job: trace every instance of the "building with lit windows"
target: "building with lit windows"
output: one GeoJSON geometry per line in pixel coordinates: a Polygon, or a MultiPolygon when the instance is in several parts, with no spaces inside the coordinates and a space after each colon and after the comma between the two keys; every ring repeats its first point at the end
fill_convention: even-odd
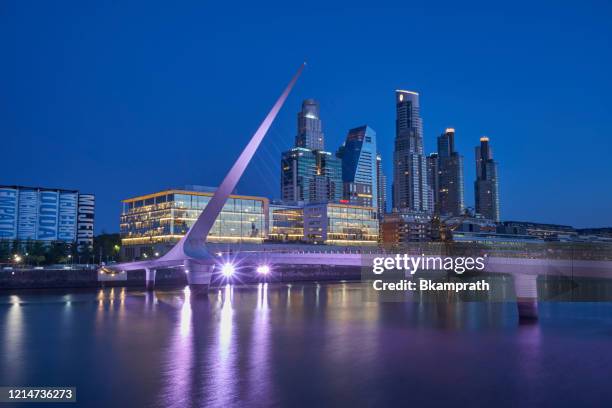
{"type": "Polygon", "coordinates": [[[281,196],[284,201],[323,202],[337,202],[342,199],[342,177],[341,160],[336,157],[329,152],[305,149],[300,147],[296,147],[282,154],[281,163],[281,196]]]}
{"type": "Polygon", "coordinates": [[[387,187],[387,180],[383,170],[382,162],[382,158],[380,154],[377,154],[376,159],[376,167],[377,189],[377,202],[378,200],[377,210],[379,222],[383,219],[387,206],[387,195],[386,191],[387,187]]]}
{"type": "Polygon", "coordinates": [[[54,242],[70,244],[75,244],[79,252],[90,251],[93,247],[95,204],[95,196],[91,194],[85,194],[78,191],[52,188],[0,185],[0,241],[21,242],[38,242],[49,243],[54,242]]]}
{"type": "Polygon", "coordinates": [[[281,160],[281,199],[286,202],[338,202],[342,197],[342,168],[341,160],[331,153],[324,150],[324,136],[322,128],[319,103],[312,99],[305,99],[302,104],[302,108],[297,117],[297,134],[295,140],[295,147],[282,153],[281,160]]]}
{"type": "Polygon", "coordinates": [[[360,126],[349,131],[345,141],[336,154],[342,161],[343,201],[349,204],[378,208],[377,164],[376,132],[368,126],[360,126]]]}
{"type": "Polygon", "coordinates": [[[438,137],[437,141],[438,147],[437,180],[434,180],[436,191],[434,191],[434,196],[437,204],[436,208],[440,214],[459,216],[463,214],[465,206],[464,201],[463,162],[463,157],[455,149],[455,130],[452,128],[447,128],[443,134],[438,137]]]}
{"type": "Polygon", "coordinates": [[[427,162],[424,154],[422,121],[420,113],[419,94],[413,91],[401,90],[396,90],[395,96],[396,108],[396,133],[393,163],[393,208],[399,211],[431,212],[433,208],[431,201],[432,197],[427,178],[427,162]]]}
{"type": "Polygon", "coordinates": [[[577,230],[573,227],[568,225],[563,225],[518,221],[505,221],[498,224],[497,229],[498,233],[506,234],[525,235],[534,236],[546,241],[567,241],[575,239],[578,234],[577,230]]]}
{"type": "Polygon", "coordinates": [[[308,242],[335,245],[376,245],[378,241],[379,231],[376,209],[372,207],[368,207],[331,203],[322,203],[320,204],[309,204],[304,207],[304,239],[308,242]]]}
{"type": "Polygon", "coordinates": [[[319,102],[313,99],[307,99],[302,102],[302,109],[297,115],[297,132],[295,140],[295,146],[305,148],[311,150],[324,150],[324,135],[322,129],[322,122],[320,118],[320,106],[319,102]]]}
{"type": "Polygon", "coordinates": [[[269,210],[267,236],[267,240],[273,242],[299,242],[304,241],[304,209],[303,205],[295,204],[288,204],[280,202],[274,202],[269,204],[269,210]]]}
{"type": "Polygon", "coordinates": [[[439,160],[438,153],[431,153],[427,158],[427,173],[428,183],[430,187],[432,193],[431,200],[433,207],[433,212],[439,215],[440,211],[439,206],[440,205],[439,192],[439,160]]]}
{"type": "MultiPolygon", "coordinates": [[[[121,215],[120,232],[125,257],[135,259],[156,253],[163,254],[173,246],[188,230],[206,206],[214,194],[214,189],[196,186],[189,186],[185,189],[173,189],[123,200],[123,210],[121,215]]],[[[269,202],[267,198],[241,195],[231,195],[216,221],[207,238],[207,242],[229,242],[262,243],[265,239],[269,202]]]]}
{"type": "Polygon", "coordinates": [[[401,244],[415,242],[424,242],[431,241],[431,214],[422,212],[420,213],[414,212],[395,212],[386,214],[381,225],[382,242],[385,244],[401,244]]]}
{"type": "Polygon", "coordinates": [[[500,205],[499,192],[498,169],[497,162],[493,159],[493,155],[488,137],[480,137],[480,145],[475,148],[476,164],[475,199],[475,209],[477,213],[498,223],[500,219],[500,205]]]}

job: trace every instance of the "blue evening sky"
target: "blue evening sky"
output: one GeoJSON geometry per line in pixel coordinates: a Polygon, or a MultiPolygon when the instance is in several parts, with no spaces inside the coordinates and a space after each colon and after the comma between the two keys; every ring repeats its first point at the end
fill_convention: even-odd
{"type": "Polygon", "coordinates": [[[427,154],[435,149],[435,138],[448,126],[456,127],[458,148],[465,158],[466,203],[473,206],[474,148],[482,134],[489,136],[500,167],[501,218],[590,226],[612,226],[612,49],[612,4],[608,1],[447,1],[352,2],[324,1],[58,1],[3,0],[0,5],[0,183],[80,189],[97,195],[96,231],[118,231],[121,199],[183,184],[217,185],[302,60],[309,61],[304,73],[238,188],[240,193],[279,197],[279,154],[294,143],[296,115],[302,99],[312,96],[320,101],[327,149],[335,152],[349,128],[368,123],[376,132],[390,182],[394,131],[394,88],[420,91],[427,154]]]}

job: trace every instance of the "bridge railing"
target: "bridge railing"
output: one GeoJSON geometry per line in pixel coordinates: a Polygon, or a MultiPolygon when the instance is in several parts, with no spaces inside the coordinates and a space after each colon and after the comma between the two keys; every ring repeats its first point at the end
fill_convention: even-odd
{"type": "Polygon", "coordinates": [[[383,245],[362,247],[352,246],[283,244],[262,244],[217,246],[215,250],[221,253],[247,253],[310,254],[401,254],[406,253],[413,256],[421,255],[458,257],[463,256],[484,256],[533,259],[586,260],[612,261],[612,244],[606,243],[552,242],[536,243],[506,243],[485,244],[461,242],[442,243],[436,242],[425,242],[399,245],[383,245]]]}

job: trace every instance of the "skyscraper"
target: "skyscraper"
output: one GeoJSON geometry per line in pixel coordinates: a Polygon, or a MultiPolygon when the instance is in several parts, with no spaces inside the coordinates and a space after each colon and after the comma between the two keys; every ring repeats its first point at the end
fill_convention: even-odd
{"type": "Polygon", "coordinates": [[[339,202],[342,197],[342,175],[341,160],[335,157],[329,152],[308,149],[297,147],[282,153],[281,164],[281,197],[283,201],[295,202],[299,201],[308,202],[339,202]]]}
{"type": "Polygon", "coordinates": [[[488,137],[480,137],[480,146],[475,147],[476,169],[475,194],[475,207],[476,212],[489,219],[498,222],[500,218],[499,188],[498,183],[498,170],[497,163],[493,160],[493,156],[488,137]]]}
{"type": "Polygon", "coordinates": [[[376,133],[370,126],[365,125],[349,130],[345,141],[336,154],[342,161],[343,199],[347,201],[351,204],[370,207],[377,207],[378,203],[377,169],[376,154],[376,133]]]}
{"type": "Polygon", "coordinates": [[[464,194],[463,171],[463,157],[455,151],[454,140],[455,134],[455,130],[451,128],[447,128],[445,132],[438,137],[438,175],[437,186],[438,210],[440,214],[453,215],[457,216],[462,214],[464,210],[464,194]]]}
{"type": "Polygon", "coordinates": [[[331,153],[324,151],[324,140],[321,122],[319,115],[320,111],[318,102],[313,99],[305,99],[302,104],[302,110],[297,114],[298,130],[296,137],[296,147],[288,151],[282,153],[281,162],[281,196],[284,201],[325,202],[338,202],[342,197],[342,174],[341,161],[331,153]]]}
{"type": "Polygon", "coordinates": [[[427,168],[428,184],[432,192],[432,201],[431,199],[433,210],[434,212],[439,214],[439,183],[438,185],[439,176],[438,153],[431,153],[427,158],[427,168]]]}
{"type": "Polygon", "coordinates": [[[324,150],[324,135],[322,131],[322,123],[320,119],[320,106],[317,100],[311,99],[307,99],[302,102],[302,109],[297,115],[297,133],[295,141],[295,146],[313,150],[324,150]]]}
{"type": "Polygon", "coordinates": [[[423,152],[423,135],[419,104],[419,96],[416,92],[401,90],[396,90],[396,132],[394,156],[393,201],[393,207],[400,211],[406,211],[431,212],[431,192],[427,182],[427,174],[426,159],[423,152]]]}
{"type": "Polygon", "coordinates": [[[382,158],[380,154],[376,154],[376,159],[377,197],[378,201],[377,208],[378,219],[382,220],[386,211],[387,203],[387,195],[386,191],[387,185],[387,180],[385,175],[383,171],[382,162],[382,158]]]}

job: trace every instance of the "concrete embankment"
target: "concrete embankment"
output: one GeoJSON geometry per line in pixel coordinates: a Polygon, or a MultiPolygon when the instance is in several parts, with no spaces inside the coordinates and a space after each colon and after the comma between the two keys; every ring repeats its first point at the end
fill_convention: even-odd
{"type": "MultiPolygon", "coordinates": [[[[0,271],[0,290],[5,289],[63,288],[90,288],[120,286],[128,286],[132,287],[145,286],[145,270],[127,272],[126,280],[99,282],[97,270],[93,269],[16,269],[0,271]]],[[[360,280],[361,268],[352,266],[308,265],[292,265],[283,267],[283,269],[275,269],[267,281],[276,282],[342,280],[360,280]]],[[[186,275],[180,270],[174,269],[157,270],[155,286],[179,286],[187,284],[186,275]]],[[[240,282],[247,283],[259,282],[260,279],[253,270],[242,270],[237,273],[236,279],[240,282]]],[[[213,281],[219,281],[215,277],[213,281]]]]}

